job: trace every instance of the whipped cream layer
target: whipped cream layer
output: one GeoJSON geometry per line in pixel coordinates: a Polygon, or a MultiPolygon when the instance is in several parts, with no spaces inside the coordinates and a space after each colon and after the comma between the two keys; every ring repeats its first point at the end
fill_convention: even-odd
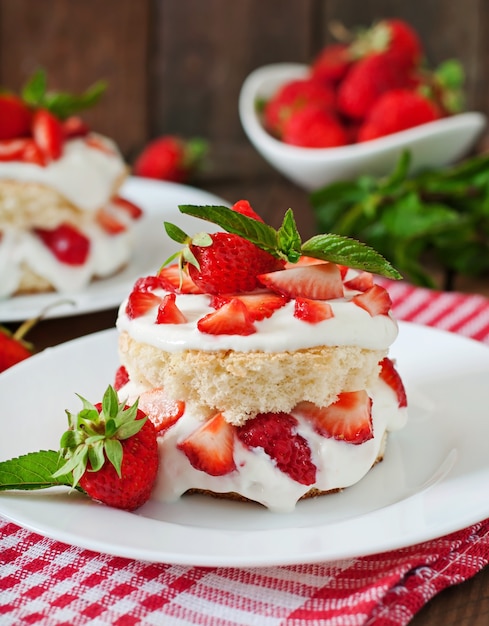
{"type": "Polygon", "coordinates": [[[17,291],[20,285],[25,268],[27,268],[46,281],[59,293],[73,293],[86,287],[94,277],[103,278],[109,276],[126,264],[132,255],[134,235],[133,228],[116,235],[108,234],[101,228],[94,224],[84,228],[83,232],[90,241],[90,249],[86,262],[82,265],[71,266],[60,262],[34,233],[8,227],[1,233],[0,242],[0,298],[9,297],[17,291]]]}
{"type": "MultiPolygon", "coordinates": [[[[345,290],[345,297],[328,301],[335,316],[314,325],[294,317],[294,300],[290,301],[283,307],[273,312],[270,318],[255,322],[256,332],[248,336],[232,335],[213,335],[200,332],[197,327],[197,321],[205,315],[216,310],[209,305],[210,299],[209,295],[177,294],[176,303],[189,322],[183,324],[155,324],[157,306],[136,319],[130,319],[125,312],[127,300],[122,303],[118,313],[117,325],[118,331],[127,331],[134,340],[151,345],[159,349],[170,352],[193,349],[207,351],[221,350],[278,352],[295,350],[317,346],[353,345],[376,350],[386,349],[393,343],[398,333],[397,323],[391,315],[377,315],[372,317],[368,312],[352,302],[350,297],[361,292],[345,290]]],[[[163,290],[158,289],[153,292],[162,297],[167,293],[163,290]]]]}
{"type": "Polygon", "coordinates": [[[106,204],[122,180],[126,172],[126,166],[116,144],[108,138],[91,132],[87,138],[83,137],[69,140],[64,143],[62,156],[44,166],[18,161],[0,161],[0,179],[8,179],[23,182],[39,183],[55,189],[70,202],[79,208],[86,211],[94,211],[106,204]],[[91,145],[90,138],[94,138],[99,145],[91,145]]]}
{"type": "MultiPolygon", "coordinates": [[[[316,482],[311,485],[304,485],[292,479],[277,467],[273,460],[260,448],[249,449],[236,436],[234,444],[234,458],[236,469],[228,474],[221,476],[213,476],[195,469],[177,445],[203,423],[187,409],[175,424],[159,438],[160,467],[152,498],[162,502],[174,502],[190,489],[198,489],[222,494],[232,492],[259,503],[271,510],[280,513],[293,511],[299,499],[312,488],[322,491],[338,490],[353,485],[363,478],[377,461],[383,457],[386,433],[402,428],[406,424],[407,408],[399,408],[396,393],[379,378],[367,391],[372,400],[373,438],[359,445],[337,440],[319,435],[308,421],[290,411],[298,421],[297,433],[306,439],[310,448],[313,462],[316,467],[316,482]]],[[[119,391],[120,397],[134,396],[135,388],[129,383],[119,391]]]]}

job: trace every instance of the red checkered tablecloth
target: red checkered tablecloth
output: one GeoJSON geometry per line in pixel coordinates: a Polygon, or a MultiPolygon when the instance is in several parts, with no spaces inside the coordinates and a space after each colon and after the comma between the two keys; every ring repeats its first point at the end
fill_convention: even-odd
{"type": "MultiPolygon", "coordinates": [[[[170,564],[155,564],[96,553],[46,539],[0,518],[0,625],[81,626],[85,624],[119,626],[170,624],[174,626],[329,626],[401,626],[407,624],[419,609],[440,590],[470,578],[489,562],[489,519],[442,538],[403,549],[365,557],[319,564],[253,568],[198,567],[170,564]]],[[[489,300],[481,296],[438,292],[413,287],[404,283],[387,283],[397,318],[448,330],[489,344],[489,300]]]]}

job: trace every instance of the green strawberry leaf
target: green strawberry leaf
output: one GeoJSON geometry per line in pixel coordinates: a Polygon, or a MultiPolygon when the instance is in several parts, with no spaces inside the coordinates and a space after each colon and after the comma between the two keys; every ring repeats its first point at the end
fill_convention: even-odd
{"type": "Polygon", "coordinates": [[[51,450],[30,453],[7,461],[0,462],[0,491],[13,490],[35,490],[48,488],[56,486],[66,486],[73,487],[73,480],[70,473],[58,473],[64,462],[60,456],[59,452],[51,450]]]}

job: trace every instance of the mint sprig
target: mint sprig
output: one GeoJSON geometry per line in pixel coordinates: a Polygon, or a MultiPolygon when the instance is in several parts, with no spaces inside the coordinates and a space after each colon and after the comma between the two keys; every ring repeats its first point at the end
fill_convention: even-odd
{"type": "Polygon", "coordinates": [[[61,119],[65,119],[84,109],[88,108],[96,104],[105,91],[107,86],[104,81],[98,81],[81,94],[72,94],[65,92],[50,90],[47,87],[47,77],[44,69],[40,69],[35,72],[22,89],[21,96],[25,103],[35,108],[46,108],[56,116],[61,119]]]}
{"type": "Polygon", "coordinates": [[[479,277],[489,273],[489,154],[476,156],[450,167],[428,169],[413,176],[409,174],[411,159],[409,152],[404,152],[390,176],[378,178],[367,176],[331,184],[311,193],[310,200],[316,216],[318,230],[329,230],[345,236],[356,238],[377,250],[388,259],[414,284],[431,288],[452,289],[457,275],[479,277]]]}
{"type": "MultiPolygon", "coordinates": [[[[209,206],[179,205],[180,212],[216,224],[226,231],[240,236],[250,241],[260,248],[277,257],[293,263],[297,263],[301,256],[307,256],[348,266],[357,269],[368,271],[394,279],[402,278],[401,274],[380,254],[371,247],[351,238],[331,233],[316,236],[302,243],[291,208],[286,212],[281,226],[277,229],[223,206],[209,206]]],[[[168,233],[172,233],[172,228],[165,222],[165,227],[168,233]]]]}
{"type": "Polygon", "coordinates": [[[0,462],[0,491],[13,490],[35,490],[44,489],[57,486],[66,486],[73,487],[73,479],[71,474],[63,474],[54,479],[53,475],[61,468],[64,462],[58,451],[47,450],[29,453],[6,461],[0,462]]]}

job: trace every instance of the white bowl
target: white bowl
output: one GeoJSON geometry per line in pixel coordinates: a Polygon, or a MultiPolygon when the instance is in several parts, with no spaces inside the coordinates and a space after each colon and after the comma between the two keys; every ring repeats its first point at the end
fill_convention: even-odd
{"type": "Polygon", "coordinates": [[[466,154],[474,144],[486,125],[486,117],[477,111],[459,114],[371,141],[342,147],[314,149],[288,145],[272,137],[262,126],[256,104],[261,99],[267,99],[282,85],[290,80],[306,76],[309,70],[307,65],[281,63],[261,67],[253,71],[244,81],[239,98],[239,114],[244,131],[256,150],[273,166],[285,176],[307,190],[311,191],[338,180],[351,179],[363,174],[382,176],[392,171],[401,153],[405,150],[411,151],[411,173],[426,167],[439,167],[452,163],[466,154]]]}

